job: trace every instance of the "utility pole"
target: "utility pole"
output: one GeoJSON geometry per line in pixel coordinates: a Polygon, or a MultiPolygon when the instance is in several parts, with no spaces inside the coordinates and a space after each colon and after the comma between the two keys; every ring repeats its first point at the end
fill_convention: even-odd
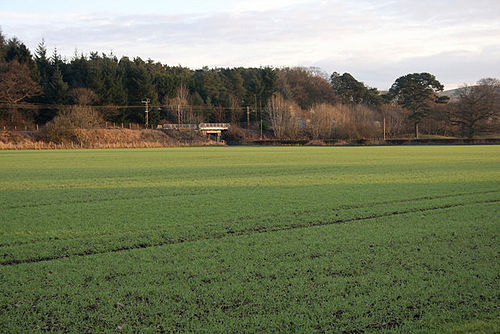
{"type": "Polygon", "coordinates": [[[385,142],[386,139],[386,119],[384,115],[383,122],[383,138],[385,142]]]}
{"type": "Polygon", "coordinates": [[[149,121],[148,120],[149,106],[150,100],[149,98],[145,98],[145,99],[141,101],[144,105],[145,103],[145,127],[148,128],[149,121]]]}
{"type": "Polygon", "coordinates": [[[262,141],[263,137],[263,121],[262,110],[261,108],[259,115],[260,113],[260,138],[262,141]]]}
{"type": "Polygon", "coordinates": [[[246,107],[247,113],[247,129],[249,129],[250,117],[250,115],[249,106],[246,107]]]}
{"type": "Polygon", "coordinates": [[[262,141],[263,137],[263,121],[261,116],[260,123],[260,138],[262,141]]]}
{"type": "Polygon", "coordinates": [[[178,130],[180,130],[180,105],[178,102],[177,106],[178,122],[178,130]]]}

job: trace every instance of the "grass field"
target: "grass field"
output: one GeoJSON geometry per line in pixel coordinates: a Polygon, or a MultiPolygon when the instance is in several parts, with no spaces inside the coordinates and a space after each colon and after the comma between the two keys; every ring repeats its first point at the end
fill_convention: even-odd
{"type": "Polygon", "coordinates": [[[98,332],[102,331],[303,332],[495,332],[500,332],[500,146],[408,146],[404,147],[232,147],[126,150],[0,151],[0,332],[12,332],[45,330],[98,332]]]}

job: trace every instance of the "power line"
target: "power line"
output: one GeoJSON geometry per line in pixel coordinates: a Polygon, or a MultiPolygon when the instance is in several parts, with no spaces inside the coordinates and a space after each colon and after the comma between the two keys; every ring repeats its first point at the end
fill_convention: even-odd
{"type": "MultiPolygon", "coordinates": [[[[69,108],[74,107],[79,105],[67,104],[53,104],[31,103],[23,103],[13,104],[2,102],[0,102],[0,107],[14,108],[31,109],[58,109],[69,108]]],[[[230,107],[210,106],[190,105],[184,107],[186,107],[192,110],[214,111],[238,111],[245,112],[248,107],[230,107]]],[[[144,105],[84,105],[87,107],[98,109],[140,109],[144,108],[144,105]]],[[[163,105],[159,104],[155,105],[148,104],[149,110],[153,108],[170,109],[175,110],[177,107],[177,105],[163,105]]],[[[251,108],[249,112],[256,112],[258,111],[251,108]]]]}

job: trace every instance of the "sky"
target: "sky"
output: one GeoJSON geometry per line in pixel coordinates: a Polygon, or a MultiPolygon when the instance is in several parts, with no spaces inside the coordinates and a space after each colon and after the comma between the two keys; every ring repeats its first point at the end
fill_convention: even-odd
{"type": "Polygon", "coordinates": [[[500,0],[255,0],[166,0],[160,1],[98,0],[22,0],[14,1],[0,0],[0,28],[7,38],[16,36],[33,51],[43,38],[50,52],[55,49],[69,60],[77,52],[87,54],[93,51],[120,56],[148,58],[170,65],[181,65],[196,69],[205,66],[212,67],[295,66],[320,67],[326,74],[348,72],[371,87],[387,90],[397,78],[408,73],[427,72],[434,74],[447,90],[466,84],[472,84],[484,77],[500,77],[500,0]]]}

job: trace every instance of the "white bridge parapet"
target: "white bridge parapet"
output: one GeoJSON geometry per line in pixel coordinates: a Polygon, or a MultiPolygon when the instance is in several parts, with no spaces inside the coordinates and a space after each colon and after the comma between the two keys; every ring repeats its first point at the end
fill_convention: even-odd
{"type": "Polygon", "coordinates": [[[167,129],[177,129],[181,130],[184,129],[189,130],[187,129],[202,131],[206,132],[209,131],[216,131],[216,132],[228,130],[228,129],[230,125],[229,123],[201,123],[199,124],[164,124],[159,126],[160,128],[167,129]]]}
{"type": "Polygon", "coordinates": [[[199,130],[204,131],[219,131],[228,130],[228,129],[230,125],[229,123],[200,123],[199,126],[199,130]]]}
{"type": "Polygon", "coordinates": [[[228,130],[230,125],[229,123],[201,123],[199,124],[168,124],[158,125],[158,129],[159,128],[170,130],[191,130],[198,131],[208,136],[216,135],[215,139],[217,142],[221,142],[222,132],[228,130]]]}

